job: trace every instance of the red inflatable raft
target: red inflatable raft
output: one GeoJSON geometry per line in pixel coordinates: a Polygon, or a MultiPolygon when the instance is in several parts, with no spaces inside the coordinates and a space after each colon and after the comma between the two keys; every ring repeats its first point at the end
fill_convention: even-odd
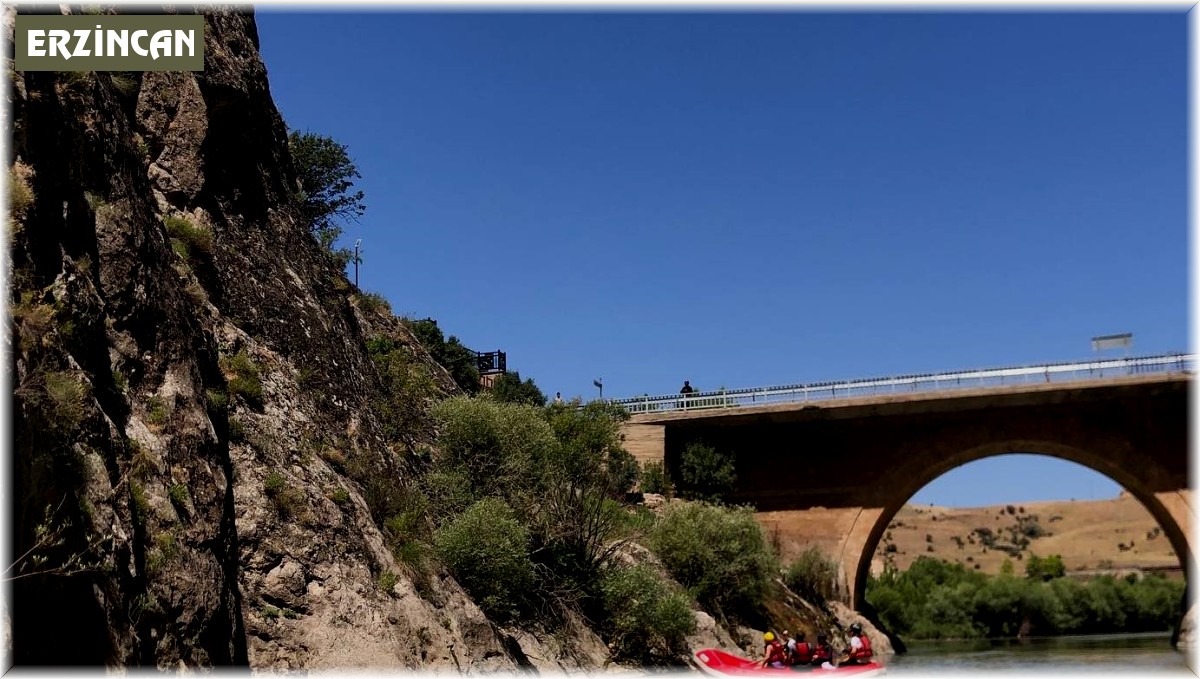
{"type": "Polygon", "coordinates": [[[849,665],[832,668],[815,667],[811,669],[787,667],[782,668],[764,667],[756,661],[733,655],[722,650],[709,648],[696,651],[694,657],[700,670],[708,674],[721,677],[740,676],[754,676],[758,677],[771,676],[783,679],[804,675],[871,677],[885,674],[884,665],[874,662],[863,665],[849,665]]]}

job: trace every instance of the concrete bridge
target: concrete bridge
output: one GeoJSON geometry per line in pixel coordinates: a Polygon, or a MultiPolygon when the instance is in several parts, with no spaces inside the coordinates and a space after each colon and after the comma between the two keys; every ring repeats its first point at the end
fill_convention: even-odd
{"type": "Polygon", "coordinates": [[[950,470],[976,460],[1011,453],[1036,453],[1073,461],[1110,477],[1142,502],[1164,530],[1186,574],[1193,573],[1198,544],[1191,536],[1198,517],[1189,488],[1189,397],[1194,356],[1171,355],[757,389],[622,400],[635,414],[625,426],[626,448],[642,462],[662,461],[675,479],[680,455],[688,443],[697,440],[734,454],[737,479],[731,502],[754,504],[760,511],[848,509],[854,518],[822,541],[834,545],[852,606],[861,607],[872,556],[892,517],[918,490],[950,470]]]}

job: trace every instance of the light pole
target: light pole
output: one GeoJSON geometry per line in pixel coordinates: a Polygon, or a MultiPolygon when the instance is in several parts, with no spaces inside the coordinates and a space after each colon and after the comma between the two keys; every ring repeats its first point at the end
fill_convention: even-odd
{"type": "Polygon", "coordinates": [[[354,256],[355,278],[355,287],[357,288],[359,284],[359,268],[360,256],[359,252],[362,240],[361,238],[356,240],[354,248],[355,248],[354,256]]]}
{"type": "Polygon", "coordinates": [[[593,381],[593,383],[599,390],[599,399],[603,402],[603,389],[602,378],[599,378],[593,381]]]}

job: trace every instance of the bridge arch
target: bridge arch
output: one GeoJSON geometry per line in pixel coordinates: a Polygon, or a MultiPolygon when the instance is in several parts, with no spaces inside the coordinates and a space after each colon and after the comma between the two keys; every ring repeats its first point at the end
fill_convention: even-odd
{"type": "Polygon", "coordinates": [[[847,588],[853,608],[863,608],[866,583],[874,554],[893,518],[914,495],[928,484],[949,472],[972,462],[1010,454],[1036,454],[1074,462],[1106,476],[1119,484],[1144,506],[1162,529],[1180,562],[1185,578],[1190,582],[1197,560],[1197,544],[1192,537],[1196,519],[1189,490],[1155,491],[1143,478],[1128,467],[1112,463],[1121,457],[1110,450],[1088,450],[1059,442],[1046,440],[1009,440],[981,444],[941,458],[918,473],[899,477],[888,500],[878,511],[860,511],[841,546],[838,559],[845,570],[847,588]]]}

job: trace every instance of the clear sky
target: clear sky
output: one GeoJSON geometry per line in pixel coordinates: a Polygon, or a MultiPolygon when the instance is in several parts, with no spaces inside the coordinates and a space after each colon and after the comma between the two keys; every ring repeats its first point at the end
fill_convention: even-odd
{"type": "MultiPolygon", "coordinates": [[[[684,379],[704,390],[1087,359],[1092,336],[1132,331],[1137,355],[1188,350],[1187,22],[1186,13],[685,13],[428,13],[389,11],[324,14],[261,6],[257,20],[273,96],[289,126],[328,135],[347,145],[362,174],[368,214],[347,229],[346,244],[363,239],[362,288],[386,295],[397,313],[432,318],[474,350],[506,350],[509,365],[550,394],[596,396],[592,381],[602,377],[606,398],[676,392],[684,379]]],[[[914,500],[959,505],[1116,494],[1116,484],[1074,465],[1012,455],[970,465],[937,480],[914,500]],[[1054,481],[1049,490],[1028,482],[1034,478],[1054,481]]]]}

